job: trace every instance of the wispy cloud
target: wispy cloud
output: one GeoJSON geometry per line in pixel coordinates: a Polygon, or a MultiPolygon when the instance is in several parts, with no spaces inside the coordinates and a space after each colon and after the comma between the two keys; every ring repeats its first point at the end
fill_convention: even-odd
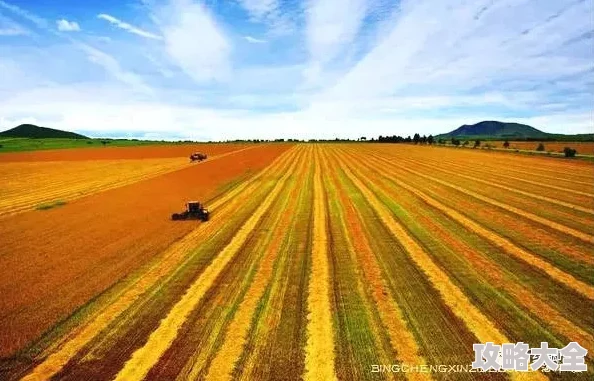
{"type": "Polygon", "coordinates": [[[17,36],[30,34],[29,30],[21,25],[6,17],[5,17],[0,14],[0,36],[17,36]]]}
{"type": "Polygon", "coordinates": [[[0,0],[0,7],[4,8],[25,19],[33,23],[40,28],[46,28],[50,25],[46,20],[31,13],[17,6],[8,3],[2,0],[0,0]]]}
{"type": "Polygon", "coordinates": [[[501,89],[508,83],[515,81],[515,90],[525,90],[535,85],[561,77],[586,72],[593,67],[591,59],[548,49],[590,28],[587,2],[556,1],[540,7],[533,2],[511,0],[501,4],[486,0],[478,0],[471,3],[403,0],[392,28],[385,37],[334,86],[326,91],[326,96],[331,99],[388,96],[396,94],[438,92],[448,95],[455,93],[461,94],[478,91],[482,88],[501,89]],[[525,84],[518,87],[520,79],[525,84]]]}
{"type": "Polygon", "coordinates": [[[251,21],[265,24],[272,36],[284,36],[289,34],[294,31],[295,25],[296,10],[302,7],[297,7],[291,8],[291,2],[282,2],[278,0],[237,0],[240,4],[247,12],[251,21]]]}
{"type": "Polygon", "coordinates": [[[309,82],[315,83],[323,73],[324,66],[338,57],[354,41],[361,27],[369,6],[368,0],[309,0],[306,6],[306,29],[307,45],[310,57],[310,65],[306,72],[309,82]]]}
{"type": "Polygon", "coordinates": [[[66,32],[73,32],[80,31],[81,29],[78,23],[74,21],[69,21],[65,19],[61,19],[56,21],[57,28],[59,31],[66,32]]]}
{"type": "Polygon", "coordinates": [[[243,37],[245,38],[244,39],[249,42],[255,44],[259,44],[266,43],[267,41],[263,39],[259,39],[248,35],[243,37]]]}
{"type": "Polygon", "coordinates": [[[153,33],[144,30],[123,21],[119,20],[119,19],[108,14],[101,13],[97,17],[109,22],[119,28],[127,31],[136,35],[151,39],[161,40],[162,37],[153,33]]]}
{"type": "Polygon", "coordinates": [[[221,27],[213,16],[203,4],[194,2],[190,0],[175,0],[152,8],[153,17],[159,26],[164,39],[166,51],[172,60],[189,76],[197,82],[224,81],[229,75],[231,68],[230,56],[232,47],[221,27]]]}
{"type": "Polygon", "coordinates": [[[276,11],[279,5],[278,0],[238,0],[241,5],[245,8],[254,19],[259,20],[263,19],[265,16],[270,14],[276,11]]]}

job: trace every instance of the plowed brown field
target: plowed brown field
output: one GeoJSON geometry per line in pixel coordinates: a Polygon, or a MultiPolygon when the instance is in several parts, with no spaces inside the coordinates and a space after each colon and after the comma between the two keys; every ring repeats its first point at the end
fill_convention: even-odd
{"type": "Polygon", "coordinates": [[[154,178],[78,199],[59,208],[42,211],[34,211],[0,219],[0,236],[2,240],[0,247],[0,294],[8,297],[0,297],[0,355],[6,355],[18,349],[60,320],[68,316],[78,307],[138,267],[196,227],[196,222],[171,223],[169,219],[172,212],[180,210],[188,199],[208,200],[216,196],[222,186],[232,180],[263,168],[289,147],[279,145],[253,148],[216,160],[208,161],[154,178]]]}
{"type": "MultiPolygon", "coordinates": [[[[66,202],[86,195],[136,182],[194,165],[200,163],[190,163],[188,158],[174,158],[110,160],[54,161],[26,162],[0,162],[0,181],[3,185],[0,191],[0,215],[7,214],[12,214],[35,208],[42,208],[57,201],[66,202]]],[[[235,147],[235,150],[228,151],[229,147],[225,146],[223,150],[213,150],[207,161],[217,160],[228,155],[256,147],[235,147]]]]}

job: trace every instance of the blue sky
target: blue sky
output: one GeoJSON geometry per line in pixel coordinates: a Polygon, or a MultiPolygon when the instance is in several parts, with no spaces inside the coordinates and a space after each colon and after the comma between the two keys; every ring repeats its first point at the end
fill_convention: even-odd
{"type": "Polygon", "coordinates": [[[323,138],[440,133],[485,119],[524,122],[549,132],[572,133],[594,132],[594,33],[592,1],[582,0],[307,0],[178,0],[90,1],[0,0],[0,130],[26,122],[85,133],[94,136],[212,140],[242,138],[323,138]]]}

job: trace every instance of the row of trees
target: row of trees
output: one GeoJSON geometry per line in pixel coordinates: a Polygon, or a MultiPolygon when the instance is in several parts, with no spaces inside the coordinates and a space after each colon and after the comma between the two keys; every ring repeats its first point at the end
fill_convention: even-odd
{"type": "Polygon", "coordinates": [[[435,140],[432,135],[426,136],[424,135],[422,136],[416,132],[413,137],[409,136],[405,138],[401,136],[396,135],[390,136],[379,136],[377,142],[401,143],[427,144],[434,144],[435,140]]]}

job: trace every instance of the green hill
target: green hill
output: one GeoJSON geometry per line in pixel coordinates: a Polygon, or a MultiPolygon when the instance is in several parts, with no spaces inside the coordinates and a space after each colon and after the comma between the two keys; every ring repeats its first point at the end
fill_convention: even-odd
{"type": "Polygon", "coordinates": [[[73,139],[89,139],[88,137],[76,133],[60,130],[28,124],[23,124],[14,128],[1,132],[0,133],[0,137],[23,138],[46,139],[50,138],[73,139]]]}
{"type": "Polygon", "coordinates": [[[575,135],[553,134],[544,132],[528,125],[516,123],[507,123],[496,121],[483,121],[473,125],[463,125],[448,133],[439,135],[436,138],[450,138],[454,137],[463,139],[510,140],[544,140],[567,141],[589,141],[594,140],[594,134],[581,134],[575,135]]]}

